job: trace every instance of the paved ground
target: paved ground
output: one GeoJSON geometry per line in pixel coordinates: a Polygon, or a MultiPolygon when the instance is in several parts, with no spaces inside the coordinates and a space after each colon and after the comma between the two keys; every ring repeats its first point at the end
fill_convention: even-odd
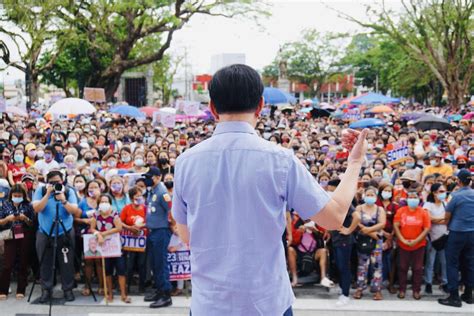
{"type": "MultiPolygon", "coordinates": [[[[474,316],[474,305],[464,304],[461,309],[447,307],[437,304],[436,299],[443,296],[441,292],[437,291],[431,296],[426,296],[420,301],[415,301],[407,295],[407,299],[402,301],[395,296],[384,292],[385,300],[376,302],[371,300],[369,293],[361,301],[352,301],[350,305],[343,308],[336,308],[334,304],[338,296],[337,290],[332,289],[329,293],[324,289],[312,286],[296,289],[297,300],[294,306],[295,316],[323,315],[340,316],[359,316],[366,315],[389,316],[393,315],[400,316],[414,315],[433,316],[439,315],[474,316]]],[[[153,315],[170,316],[188,316],[191,298],[181,297],[173,298],[173,307],[157,310],[149,310],[147,303],[143,302],[143,296],[132,296],[132,305],[126,305],[118,301],[107,306],[103,301],[103,297],[99,297],[99,301],[95,303],[91,297],[81,297],[79,292],[75,292],[77,301],[63,305],[53,305],[53,316],[110,316],[126,314],[132,316],[149,316],[153,315]]],[[[8,300],[0,303],[0,316],[29,316],[48,315],[48,305],[29,304],[25,301],[19,302],[12,297],[8,300]]],[[[40,294],[37,288],[33,296],[33,300],[40,294]]],[[[57,291],[55,296],[61,297],[61,292],[57,291]]]]}

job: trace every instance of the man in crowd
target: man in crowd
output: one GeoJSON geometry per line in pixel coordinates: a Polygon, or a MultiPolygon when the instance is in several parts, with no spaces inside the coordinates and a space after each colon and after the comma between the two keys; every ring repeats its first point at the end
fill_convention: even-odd
{"type": "Polygon", "coordinates": [[[453,196],[446,209],[446,221],[448,222],[449,234],[446,249],[448,288],[450,294],[448,298],[438,300],[439,304],[457,307],[462,307],[461,299],[469,304],[473,304],[473,295],[472,290],[474,286],[474,190],[470,187],[472,180],[471,172],[465,169],[461,169],[457,176],[460,189],[452,194],[453,196]],[[466,284],[463,296],[459,297],[459,289],[460,257],[464,261],[465,271],[461,271],[466,284]]]}

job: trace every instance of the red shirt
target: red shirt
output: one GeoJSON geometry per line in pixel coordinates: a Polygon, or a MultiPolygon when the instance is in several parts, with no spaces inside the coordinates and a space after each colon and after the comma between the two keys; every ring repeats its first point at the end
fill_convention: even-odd
{"type": "Polygon", "coordinates": [[[393,230],[393,220],[396,213],[399,208],[398,204],[394,202],[389,203],[385,208],[382,201],[383,200],[378,199],[376,203],[376,205],[381,207],[385,209],[386,215],[386,224],[384,228],[384,232],[391,233],[393,230]]]}
{"type": "MultiPolygon", "coordinates": [[[[417,207],[414,211],[410,210],[408,206],[406,206],[399,209],[396,214],[394,219],[394,223],[400,223],[400,232],[403,237],[407,240],[413,240],[417,238],[422,233],[425,228],[431,228],[431,220],[428,211],[421,207],[417,207]]],[[[426,238],[425,238],[417,244],[413,246],[408,246],[399,240],[398,245],[403,249],[409,251],[413,251],[425,246],[426,246],[426,238]]]]}
{"type": "Polygon", "coordinates": [[[11,171],[12,173],[14,182],[16,183],[20,182],[23,175],[27,173],[27,168],[29,168],[29,165],[23,163],[20,167],[15,164],[9,164],[8,167],[8,171],[11,171]]]}
{"type": "MultiPolygon", "coordinates": [[[[132,204],[127,204],[123,209],[120,215],[122,222],[129,226],[133,226],[136,225],[137,221],[139,222],[141,221],[144,225],[146,222],[146,212],[145,207],[144,205],[140,205],[139,209],[135,209],[134,205],[132,204]]],[[[146,234],[146,230],[144,227],[143,229],[142,229],[146,234]]]]}

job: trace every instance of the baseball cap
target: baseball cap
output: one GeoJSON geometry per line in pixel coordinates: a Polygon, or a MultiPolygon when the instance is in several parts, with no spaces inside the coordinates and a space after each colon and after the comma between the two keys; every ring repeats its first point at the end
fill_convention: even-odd
{"type": "Polygon", "coordinates": [[[400,178],[400,180],[407,180],[415,182],[417,182],[417,172],[414,170],[408,170],[403,173],[403,174],[400,178]]]}
{"type": "Polygon", "coordinates": [[[431,153],[430,151],[429,157],[432,158],[443,158],[443,156],[441,152],[439,151],[432,151],[431,153]]]}
{"type": "Polygon", "coordinates": [[[27,180],[35,181],[35,177],[31,174],[29,173],[27,173],[23,175],[21,179],[21,182],[23,182],[27,180]]]}
{"type": "Polygon", "coordinates": [[[320,143],[320,147],[327,146],[329,146],[329,144],[327,140],[321,140],[320,143]]]}
{"type": "Polygon", "coordinates": [[[143,174],[144,177],[161,176],[161,172],[159,168],[155,167],[150,167],[147,173],[143,174]]]}
{"type": "Polygon", "coordinates": [[[27,152],[31,150],[36,150],[36,145],[32,143],[28,143],[25,147],[25,151],[27,152]]]}
{"type": "Polygon", "coordinates": [[[458,179],[462,182],[466,182],[472,178],[472,175],[470,171],[466,169],[461,169],[458,173],[457,175],[458,179]]]}

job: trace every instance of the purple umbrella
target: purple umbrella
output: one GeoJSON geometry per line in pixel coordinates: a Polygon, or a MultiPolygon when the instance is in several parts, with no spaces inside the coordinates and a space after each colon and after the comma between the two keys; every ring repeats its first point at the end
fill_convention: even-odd
{"type": "Polygon", "coordinates": [[[427,113],[417,112],[408,112],[410,113],[406,113],[401,116],[401,119],[406,121],[415,120],[416,120],[422,117],[427,115],[427,113]]]}

